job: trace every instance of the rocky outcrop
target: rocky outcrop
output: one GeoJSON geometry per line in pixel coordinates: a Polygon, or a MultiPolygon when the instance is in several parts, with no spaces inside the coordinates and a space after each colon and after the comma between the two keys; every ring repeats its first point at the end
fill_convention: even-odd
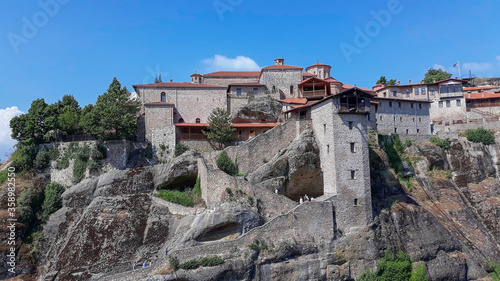
{"type": "Polygon", "coordinates": [[[277,121],[282,109],[282,106],[280,102],[268,96],[256,99],[255,99],[248,103],[239,106],[232,112],[231,119],[235,122],[277,122],[277,121]]]}
{"type": "Polygon", "coordinates": [[[254,184],[258,184],[272,191],[277,190],[279,193],[296,200],[301,196],[308,194],[308,196],[317,197],[323,195],[323,180],[321,170],[319,154],[319,149],[314,137],[313,130],[306,130],[294,139],[287,148],[280,151],[275,157],[248,176],[248,180],[254,184]]]}

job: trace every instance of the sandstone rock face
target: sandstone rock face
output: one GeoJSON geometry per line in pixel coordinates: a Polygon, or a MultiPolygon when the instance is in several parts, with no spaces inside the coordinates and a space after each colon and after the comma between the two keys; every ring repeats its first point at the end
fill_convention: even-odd
{"type": "Polygon", "coordinates": [[[236,122],[275,122],[277,121],[282,109],[282,106],[280,102],[270,97],[263,97],[254,100],[247,104],[241,105],[236,108],[230,118],[236,122]]]}
{"type": "Polygon", "coordinates": [[[319,149],[315,140],[313,130],[305,130],[302,134],[295,138],[287,148],[281,151],[272,159],[247,177],[252,184],[259,184],[268,189],[273,191],[277,189],[280,194],[283,194],[292,199],[298,200],[299,196],[303,196],[306,194],[310,197],[317,197],[323,195],[323,180],[320,166],[319,149]]]}

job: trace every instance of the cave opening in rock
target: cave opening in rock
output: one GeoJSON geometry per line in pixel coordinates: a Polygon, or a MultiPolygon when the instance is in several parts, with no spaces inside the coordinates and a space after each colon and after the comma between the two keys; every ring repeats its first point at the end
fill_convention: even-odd
{"type": "Polygon", "coordinates": [[[291,199],[295,201],[299,201],[300,197],[304,197],[306,195],[310,198],[316,198],[324,194],[323,175],[320,168],[310,167],[302,167],[291,175],[284,195],[291,199]]]}
{"type": "Polygon", "coordinates": [[[170,180],[161,184],[156,188],[159,190],[170,190],[185,191],[186,189],[190,189],[194,187],[196,183],[197,175],[195,174],[191,174],[187,175],[183,175],[170,180]]]}
{"type": "Polygon", "coordinates": [[[226,223],[228,224],[221,225],[211,229],[199,236],[196,240],[196,241],[201,242],[206,242],[224,240],[232,240],[240,235],[241,231],[240,232],[241,227],[240,224],[236,223],[226,223]]]}

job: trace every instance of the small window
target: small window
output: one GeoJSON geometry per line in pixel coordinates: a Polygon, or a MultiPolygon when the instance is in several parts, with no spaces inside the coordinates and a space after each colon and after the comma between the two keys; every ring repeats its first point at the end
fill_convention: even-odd
{"type": "Polygon", "coordinates": [[[419,118],[419,122],[421,122],[422,121],[420,117],[419,118]]]}
{"type": "Polygon", "coordinates": [[[424,95],[426,94],[426,88],[421,88],[421,94],[424,95]]]}
{"type": "Polygon", "coordinates": [[[389,107],[392,107],[392,102],[389,102],[389,107]]]}
{"type": "Polygon", "coordinates": [[[398,107],[402,108],[400,107],[402,107],[402,103],[400,102],[398,102],[398,107]]]}
{"type": "Polygon", "coordinates": [[[371,118],[369,113],[367,116],[367,120],[370,121],[371,121],[371,118]]]}
{"type": "Polygon", "coordinates": [[[394,128],[394,132],[396,135],[397,131],[397,128],[394,128]]]}
{"type": "Polygon", "coordinates": [[[355,143],[351,142],[353,143],[350,143],[350,145],[351,153],[355,153],[355,143]]]}
{"type": "Polygon", "coordinates": [[[237,88],[236,91],[237,95],[241,95],[242,93],[242,89],[241,88],[237,88]]]}
{"type": "Polygon", "coordinates": [[[161,102],[166,102],[166,94],[167,93],[163,92],[161,94],[161,102]]]}
{"type": "Polygon", "coordinates": [[[358,206],[358,200],[356,197],[354,200],[354,206],[358,206]]]}
{"type": "Polygon", "coordinates": [[[383,118],[382,117],[381,115],[380,118],[381,122],[383,118]]]}
{"type": "Polygon", "coordinates": [[[448,100],[446,102],[446,107],[451,107],[451,102],[452,101],[448,100]]]}
{"type": "Polygon", "coordinates": [[[435,91],[433,87],[431,87],[430,90],[431,95],[435,95],[435,91]]]}
{"type": "Polygon", "coordinates": [[[184,123],[185,122],[183,118],[180,118],[178,121],[178,123],[184,123]]]}
{"type": "Polygon", "coordinates": [[[290,87],[290,95],[293,96],[293,93],[294,87],[292,84],[290,87]]]}
{"type": "Polygon", "coordinates": [[[258,88],[253,88],[253,92],[254,94],[258,94],[258,88]]]}
{"type": "Polygon", "coordinates": [[[350,171],[351,179],[355,179],[355,171],[353,170],[350,171]]]}
{"type": "Polygon", "coordinates": [[[420,133],[420,129],[417,129],[417,133],[420,133]]]}
{"type": "Polygon", "coordinates": [[[409,129],[406,129],[406,134],[409,134],[409,129]]]}
{"type": "Polygon", "coordinates": [[[327,153],[331,152],[330,151],[330,147],[331,146],[327,145],[327,153]]]}
{"type": "Polygon", "coordinates": [[[457,99],[456,101],[456,105],[457,107],[461,107],[461,100],[457,99]]]}
{"type": "Polygon", "coordinates": [[[326,124],[323,124],[324,130],[325,133],[326,131],[326,124]]]}
{"type": "Polygon", "coordinates": [[[419,88],[415,88],[414,91],[415,91],[415,95],[419,95],[419,88]]]}
{"type": "Polygon", "coordinates": [[[393,96],[396,97],[397,95],[397,91],[393,91],[393,96]]]}
{"type": "Polygon", "coordinates": [[[423,104],[419,103],[419,109],[422,109],[422,105],[423,104]]]}
{"type": "Polygon", "coordinates": [[[403,121],[401,116],[400,118],[400,122],[402,122],[403,121]]]}
{"type": "Polygon", "coordinates": [[[350,131],[351,130],[353,129],[353,121],[349,121],[348,123],[350,131]]]}
{"type": "Polygon", "coordinates": [[[414,106],[414,103],[411,103],[411,107],[413,110],[414,106]]]}
{"type": "Polygon", "coordinates": [[[439,108],[443,108],[443,101],[439,101],[438,104],[439,104],[439,108]]]}
{"type": "Polygon", "coordinates": [[[276,92],[276,88],[275,85],[273,85],[272,90],[274,92],[276,92]]]}
{"type": "Polygon", "coordinates": [[[415,118],[413,117],[412,121],[415,122],[415,118]]]}
{"type": "Polygon", "coordinates": [[[406,96],[409,97],[410,97],[410,90],[408,89],[406,89],[406,96]]]}
{"type": "Polygon", "coordinates": [[[396,121],[396,116],[394,116],[393,119],[393,121],[396,121]]]}
{"type": "Polygon", "coordinates": [[[201,123],[201,122],[200,118],[196,118],[196,122],[195,120],[196,123],[201,123]]]}

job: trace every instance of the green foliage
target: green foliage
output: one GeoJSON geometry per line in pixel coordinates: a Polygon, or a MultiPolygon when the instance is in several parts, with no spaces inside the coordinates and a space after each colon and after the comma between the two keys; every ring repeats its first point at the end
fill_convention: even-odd
{"type": "Polygon", "coordinates": [[[396,79],[390,79],[387,84],[388,85],[396,85],[396,79]]]}
{"type": "Polygon", "coordinates": [[[410,279],[410,281],[428,281],[427,277],[426,276],[425,266],[422,264],[418,264],[415,271],[412,271],[410,279]]]}
{"type": "Polygon", "coordinates": [[[92,159],[93,160],[90,160],[87,164],[87,166],[90,172],[96,172],[100,170],[101,166],[98,162],[92,159]]]}
{"type": "Polygon", "coordinates": [[[447,72],[440,69],[436,69],[430,68],[426,73],[424,79],[424,83],[433,83],[435,79],[436,82],[444,80],[451,77],[453,75],[452,74],[447,72]]]}
{"type": "Polygon", "coordinates": [[[80,182],[85,176],[86,171],[87,167],[87,160],[83,158],[77,158],[76,160],[75,158],[73,169],[73,181],[72,179],[73,184],[76,184],[80,182]]]}
{"type": "Polygon", "coordinates": [[[234,140],[233,133],[235,129],[231,125],[231,121],[230,112],[220,108],[215,108],[211,113],[208,119],[209,125],[206,130],[202,131],[207,137],[212,142],[216,143],[218,148],[221,149],[226,146],[226,144],[234,140]]]}
{"type": "Polygon", "coordinates": [[[198,189],[188,189],[184,191],[170,190],[160,190],[155,196],[162,199],[166,201],[172,202],[186,207],[194,207],[198,203],[202,202],[201,195],[201,189],[197,190],[198,189]]]}
{"type": "Polygon", "coordinates": [[[31,186],[22,191],[17,200],[17,209],[24,223],[29,227],[34,224],[35,220],[37,219],[37,215],[40,211],[42,209],[42,205],[44,200],[44,192],[43,187],[39,186],[31,186]]]}
{"type": "Polygon", "coordinates": [[[495,281],[500,281],[500,262],[495,263],[491,262],[488,263],[488,264],[490,268],[490,277],[495,281]]]}
{"type": "Polygon", "coordinates": [[[400,250],[396,256],[392,254],[389,250],[385,250],[385,256],[378,262],[376,274],[379,281],[407,281],[411,276],[412,268],[412,264],[409,256],[400,250]]]}
{"type": "Polygon", "coordinates": [[[175,157],[177,157],[181,155],[185,152],[189,150],[189,147],[184,144],[180,142],[176,144],[175,149],[175,157]]]}
{"type": "Polygon", "coordinates": [[[179,269],[180,264],[178,258],[173,256],[169,256],[169,266],[175,271],[179,269]]]}
{"type": "Polygon", "coordinates": [[[481,127],[479,128],[466,130],[465,134],[467,139],[472,142],[478,143],[482,143],[485,145],[494,144],[495,142],[494,134],[490,131],[481,127]]]}
{"type": "Polygon", "coordinates": [[[233,194],[232,190],[228,187],[227,186],[226,191],[229,196],[232,196],[233,194]]]}
{"type": "Polygon", "coordinates": [[[90,157],[95,160],[101,160],[106,159],[107,155],[107,152],[106,147],[101,144],[97,144],[90,149],[90,157]]]}
{"type": "Polygon", "coordinates": [[[44,191],[45,196],[42,207],[41,220],[43,221],[47,221],[50,215],[62,207],[62,201],[61,194],[65,191],[65,187],[57,182],[52,182],[46,186],[44,191]]]}
{"type": "Polygon", "coordinates": [[[38,258],[42,248],[42,244],[44,239],[43,231],[37,231],[32,233],[27,237],[26,241],[30,246],[30,250],[28,254],[33,264],[36,264],[38,258]]]}
{"type": "Polygon", "coordinates": [[[50,160],[54,161],[58,159],[60,155],[60,153],[58,147],[59,147],[58,143],[55,143],[48,151],[50,160]]]}
{"type": "Polygon", "coordinates": [[[5,170],[0,171],[0,184],[2,184],[7,181],[8,177],[8,173],[9,173],[7,169],[5,170]]]}
{"type": "Polygon", "coordinates": [[[451,147],[451,140],[450,142],[449,138],[443,139],[436,137],[432,137],[428,140],[432,143],[440,147],[445,150],[449,150],[451,147]]]}
{"type": "Polygon", "coordinates": [[[242,177],[246,176],[242,173],[237,173],[236,176],[244,176],[242,177]]]}
{"type": "Polygon", "coordinates": [[[378,281],[378,278],[376,274],[371,271],[366,271],[361,275],[359,279],[356,280],[360,281],[378,281]]]}
{"type": "Polygon", "coordinates": [[[378,140],[381,142],[381,146],[386,153],[389,161],[393,169],[395,170],[396,174],[400,173],[403,169],[403,165],[402,160],[398,153],[403,153],[404,148],[400,141],[398,134],[394,134],[388,137],[380,135],[378,140]]]}
{"type": "Polygon", "coordinates": [[[201,266],[202,267],[211,267],[219,265],[224,263],[224,259],[218,256],[213,256],[211,257],[207,257],[200,259],[196,259],[190,260],[179,265],[179,268],[182,269],[186,270],[195,269],[201,266]]]}
{"type": "Polygon", "coordinates": [[[218,168],[230,175],[233,176],[238,174],[238,166],[237,161],[233,162],[228,156],[225,150],[220,155],[216,162],[218,168]]]}
{"type": "Polygon", "coordinates": [[[250,206],[253,206],[254,204],[254,198],[252,196],[248,196],[248,202],[250,206]]]}
{"type": "Polygon", "coordinates": [[[95,105],[84,108],[84,114],[81,119],[79,124],[83,129],[86,134],[89,134],[100,140],[123,139],[135,134],[137,130],[137,120],[136,113],[139,108],[139,102],[130,99],[130,93],[126,87],[122,88],[120,83],[115,77],[106,92],[99,96],[95,105]]]}
{"type": "Polygon", "coordinates": [[[159,146],[161,150],[164,150],[162,151],[166,150],[166,146],[164,144],[160,144],[159,146]]]}
{"type": "Polygon", "coordinates": [[[387,80],[385,76],[382,76],[377,80],[376,85],[378,84],[382,84],[386,85],[387,84],[387,80]]]}
{"type": "Polygon", "coordinates": [[[33,167],[35,158],[37,153],[35,141],[31,139],[20,141],[16,144],[16,150],[11,156],[12,165],[18,172],[25,171],[30,171],[33,167]]]}
{"type": "Polygon", "coordinates": [[[147,145],[149,146],[147,147],[145,153],[145,157],[149,159],[152,159],[154,155],[153,154],[153,150],[151,145],[147,145]]]}
{"type": "Polygon", "coordinates": [[[193,189],[193,192],[198,196],[201,198],[202,194],[200,179],[201,178],[197,178],[196,181],[196,183],[193,189]]]}
{"type": "Polygon", "coordinates": [[[34,162],[34,167],[38,169],[43,169],[48,167],[50,162],[50,155],[48,149],[44,148],[41,148],[36,155],[34,162]]]}

